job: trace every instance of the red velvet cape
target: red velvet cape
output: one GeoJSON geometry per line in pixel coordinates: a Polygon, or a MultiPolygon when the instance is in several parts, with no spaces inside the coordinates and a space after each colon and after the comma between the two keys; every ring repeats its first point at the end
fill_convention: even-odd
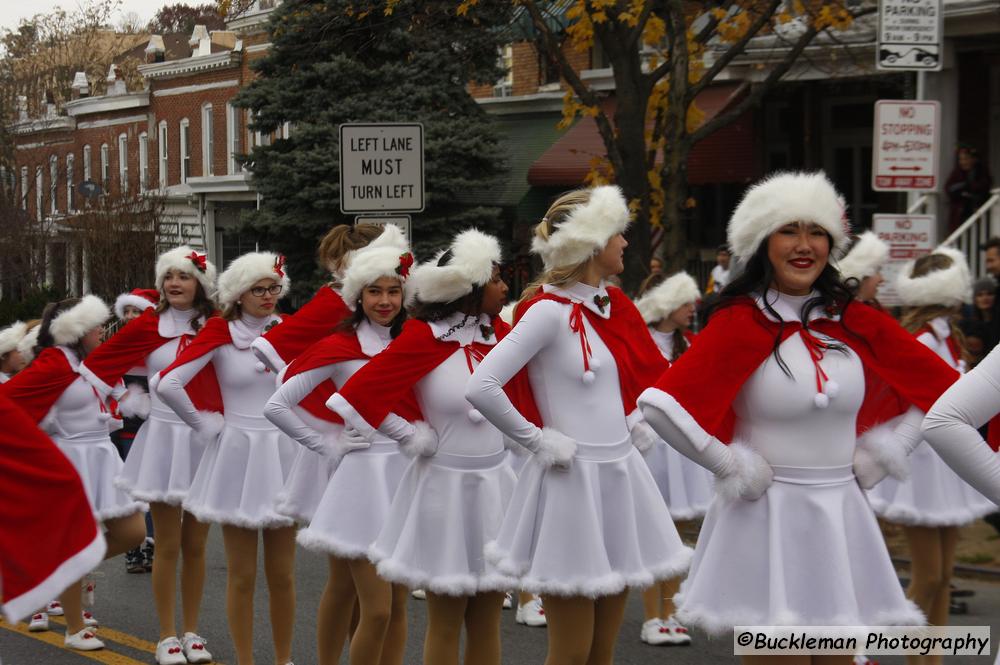
{"type": "MultiPolygon", "coordinates": [[[[750,298],[716,312],[693,345],[660,378],[655,387],[668,393],[709,433],[725,443],[731,442],[736,417],[731,406],[743,384],[771,354],[780,326],[766,317],[750,298]]],[[[959,375],[932,351],[917,341],[891,317],[864,304],[853,302],[844,310],[841,320],[817,319],[809,324],[810,329],[836,339],[851,348],[860,358],[866,370],[866,397],[856,421],[860,433],[912,405],[926,412],[959,375]],[[874,382],[883,382],[886,387],[877,394],[869,394],[868,387],[874,382]],[[895,409],[885,405],[898,397],[895,409]],[[886,396],[885,388],[894,393],[886,396]]],[[[800,322],[785,322],[780,333],[782,342],[802,328],[800,322]]]]}
{"type": "Polygon", "coordinates": [[[28,414],[35,423],[40,423],[65,390],[80,376],[71,366],[63,351],[54,347],[49,347],[42,350],[27,368],[19,372],[7,382],[0,386],[0,392],[28,414]]]}
{"type": "MultiPolygon", "coordinates": [[[[31,418],[6,397],[0,396],[0,479],[0,503],[3,507],[3,517],[0,521],[0,584],[6,619],[12,623],[34,612],[99,564],[105,552],[104,541],[78,473],[70,461],[46,435],[36,427],[31,418]]],[[[60,354],[58,349],[45,349],[60,354]]]]}
{"type": "Polygon", "coordinates": [[[351,315],[351,311],[337,292],[328,285],[323,285],[312,298],[293,315],[283,317],[282,322],[263,335],[263,336],[287,365],[313,344],[325,337],[334,333],[336,328],[343,319],[351,315]]]}
{"type": "MultiPolygon", "coordinates": [[[[377,428],[390,412],[403,415],[400,411],[416,383],[454,353],[461,348],[458,341],[444,341],[436,339],[429,324],[421,320],[411,319],[404,324],[402,332],[385,350],[376,356],[340,388],[339,393],[360,415],[372,428],[377,428]]],[[[510,326],[496,316],[492,323],[498,342],[509,332],[510,326]]],[[[470,346],[477,352],[484,355],[494,347],[474,341],[470,346]]],[[[464,390],[464,386],[456,386],[456,390],[464,390]]]]}
{"type": "MultiPolygon", "coordinates": [[[[207,320],[202,328],[189,344],[180,351],[173,362],[157,374],[161,379],[178,367],[193,361],[219,347],[232,343],[232,339],[228,321],[219,317],[214,317],[207,320]]],[[[210,363],[193,378],[184,388],[195,405],[209,403],[212,395],[206,395],[201,393],[207,386],[215,385],[218,390],[218,384],[213,365],[210,363]],[[200,379],[203,375],[210,376],[210,380],[200,379]]],[[[214,410],[223,412],[220,393],[219,408],[214,410]]]]}
{"type": "MultiPolygon", "coordinates": [[[[97,388],[105,394],[133,367],[144,364],[147,356],[164,344],[168,343],[171,339],[160,336],[158,330],[159,314],[152,307],[137,318],[128,323],[113,336],[88,355],[81,368],[81,373],[94,382],[97,388]]],[[[222,412],[221,394],[214,369],[207,367],[187,385],[197,409],[222,412]]],[[[193,336],[184,335],[178,347],[178,356],[182,353],[193,336]]],[[[205,327],[218,317],[213,317],[206,321],[205,327]]]]}

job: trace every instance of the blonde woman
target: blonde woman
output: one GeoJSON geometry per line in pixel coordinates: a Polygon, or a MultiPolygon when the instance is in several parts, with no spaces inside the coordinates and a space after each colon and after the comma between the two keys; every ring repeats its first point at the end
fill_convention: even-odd
{"type": "Polygon", "coordinates": [[[548,665],[585,662],[594,665],[611,664],[629,587],[646,587],[686,571],[692,551],[682,544],[651,474],[635,447],[648,447],[655,435],[640,419],[634,402],[641,390],[652,384],[668,364],[655,346],[638,311],[619,289],[607,286],[606,279],[623,271],[624,232],[629,222],[628,206],[618,187],[609,186],[567,193],[555,201],[534,233],[533,251],[541,256],[547,269],[540,282],[528,288],[518,307],[514,328],[481,363],[470,380],[466,396],[473,406],[508,437],[534,454],[520,473],[518,485],[496,539],[487,545],[486,556],[500,572],[516,579],[518,588],[542,595],[548,624],[548,665]],[[522,404],[517,410],[503,387],[525,367],[535,405],[522,404]]]}

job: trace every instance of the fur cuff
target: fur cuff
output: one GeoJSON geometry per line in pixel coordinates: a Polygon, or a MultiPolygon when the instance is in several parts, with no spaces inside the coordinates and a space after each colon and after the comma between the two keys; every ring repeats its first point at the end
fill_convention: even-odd
{"type": "Polygon", "coordinates": [[[630,436],[632,444],[640,453],[644,454],[653,447],[659,437],[649,424],[642,420],[635,423],[630,432],[630,436]]]}
{"type": "Polygon", "coordinates": [[[224,416],[221,413],[213,411],[199,411],[198,413],[201,419],[201,425],[194,432],[192,438],[199,443],[206,444],[214,442],[222,430],[225,424],[224,416]]]}
{"type": "Polygon", "coordinates": [[[565,468],[569,466],[576,453],[577,445],[575,440],[552,428],[546,427],[541,430],[538,447],[534,450],[535,458],[546,467],[556,466],[565,468]]]}
{"type": "Polygon", "coordinates": [[[906,480],[909,475],[909,465],[906,446],[897,440],[893,427],[883,424],[866,431],[858,440],[854,455],[853,464],[854,472],[862,488],[870,489],[888,475],[900,481],[906,480]]]}
{"type": "Polygon", "coordinates": [[[748,445],[740,443],[733,443],[728,447],[733,454],[731,471],[723,476],[717,476],[715,485],[717,493],[722,497],[730,500],[739,499],[751,501],[759,499],[773,482],[773,471],[769,463],[748,445]]]}
{"type": "Polygon", "coordinates": [[[151,407],[151,400],[149,394],[136,384],[129,384],[125,393],[122,398],[118,401],[118,410],[121,415],[125,417],[137,417],[143,419],[148,418],[151,407]]]}
{"type": "Polygon", "coordinates": [[[413,433],[404,440],[399,443],[400,450],[405,456],[413,458],[419,456],[431,456],[437,451],[439,440],[437,433],[429,424],[423,421],[417,421],[413,423],[414,427],[413,433]]]}

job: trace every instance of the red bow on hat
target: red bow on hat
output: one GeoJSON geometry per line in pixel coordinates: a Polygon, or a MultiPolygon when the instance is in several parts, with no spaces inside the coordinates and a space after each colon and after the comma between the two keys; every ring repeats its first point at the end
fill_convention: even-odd
{"type": "Polygon", "coordinates": [[[206,255],[202,254],[198,254],[196,251],[192,251],[192,253],[186,258],[190,259],[195,266],[200,272],[204,273],[207,268],[207,264],[206,255]]]}
{"type": "Polygon", "coordinates": [[[407,252],[400,256],[400,263],[396,270],[397,274],[404,278],[408,278],[410,269],[414,263],[414,259],[411,253],[407,252]]]}
{"type": "Polygon", "coordinates": [[[278,255],[275,261],[274,267],[274,271],[280,278],[284,278],[285,274],[283,269],[285,264],[285,255],[278,255]]]}

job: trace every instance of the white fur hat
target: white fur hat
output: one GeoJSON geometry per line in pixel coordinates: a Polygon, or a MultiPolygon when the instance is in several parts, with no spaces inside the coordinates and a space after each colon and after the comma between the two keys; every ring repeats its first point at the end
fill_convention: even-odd
{"type": "Polygon", "coordinates": [[[61,312],[52,319],[49,328],[49,332],[55,344],[64,345],[75,343],[87,334],[92,329],[106,322],[111,316],[111,312],[107,305],[99,298],[93,295],[85,295],[79,303],[61,312]]]}
{"type": "Polygon", "coordinates": [[[116,298],[113,309],[115,314],[118,319],[124,319],[124,310],[126,306],[132,306],[143,312],[148,309],[157,305],[159,300],[159,291],[154,289],[146,289],[136,288],[129,292],[123,293],[116,298]]]}
{"type": "Polygon", "coordinates": [[[155,274],[155,285],[158,290],[162,289],[167,272],[171,270],[178,270],[193,276],[199,281],[207,297],[212,297],[215,290],[215,284],[217,272],[214,264],[208,261],[205,254],[198,252],[187,246],[180,246],[161,254],[157,260],[155,274]]]}
{"type": "Polygon", "coordinates": [[[828,232],[834,241],[830,251],[834,257],[841,256],[849,241],[849,225],[843,200],[823,171],[811,173],[800,172],[779,173],[772,175],[749,188],[731,217],[727,228],[728,243],[735,257],[745,259],[754,254],[762,243],[775,231],[786,224],[799,221],[815,223],[828,232]]]}
{"type": "Polygon", "coordinates": [[[13,324],[1,330],[0,331],[0,357],[17,349],[18,344],[27,332],[27,324],[18,321],[13,324]]]}
{"type": "Polygon", "coordinates": [[[654,288],[646,292],[635,304],[647,324],[653,324],[668,317],[673,312],[685,304],[696,302],[701,296],[695,279],[686,272],[680,272],[673,275],[654,288]]]}
{"type": "Polygon", "coordinates": [[[34,349],[37,344],[37,340],[40,329],[40,325],[34,325],[24,336],[18,343],[16,348],[20,353],[25,363],[30,363],[34,357],[34,349]]]}
{"type": "Polygon", "coordinates": [[[861,280],[876,274],[886,262],[889,256],[889,245],[883,241],[873,232],[867,231],[860,236],[845,256],[837,263],[842,280],[853,279],[861,280]]]}
{"type": "Polygon", "coordinates": [[[285,270],[283,256],[270,252],[252,252],[243,255],[233,260],[224,272],[219,276],[216,300],[221,307],[225,307],[234,303],[258,281],[267,278],[274,279],[283,287],[278,299],[286,295],[290,287],[290,281],[285,270]]]}
{"type": "Polygon", "coordinates": [[[432,261],[422,264],[413,271],[410,280],[410,287],[415,298],[423,302],[446,303],[451,302],[471,293],[475,286],[484,286],[492,277],[494,264],[500,263],[501,257],[500,245],[496,238],[474,229],[469,229],[458,234],[453,240],[448,250],[440,251],[432,261]],[[438,265],[443,255],[449,251],[451,255],[447,263],[438,265]]]}
{"type": "Polygon", "coordinates": [[[345,261],[347,268],[343,271],[341,294],[345,303],[353,310],[364,288],[382,277],[390,277],[397,278],[405,289],[414,261],[410,248],[401,230],[393,224],[386,224],[382,234],[368,245],[350,253],[349,259],[345,261]]]}
{"type": "Polygon", "coordinates": [[[585,262],[605,247],[610,239],[617,234],[624,233],[630,222],[629,208],[620,188],[616,186],[601,186],[591,189],[589,201],[574,207],[563,221],[556,224],[547,240],[536,235],[532,241],[532,252],[541,256],[546,270],[576,265],[585,262]]]}
{"type": "Polygon", "coordinates": [[[915,262],[911,261],[903,266],[896,280],[895,288],[903,304],[907,306],[919,306],[932,305],[955,306],[971,302],[972,290],[972,282],[967,262],[963,253],[951,247],[938,247],[932,253],[946,256],[952,259],[952,265],[946,268],[934,271],[918,277],[911,277],[915,262]]]}

